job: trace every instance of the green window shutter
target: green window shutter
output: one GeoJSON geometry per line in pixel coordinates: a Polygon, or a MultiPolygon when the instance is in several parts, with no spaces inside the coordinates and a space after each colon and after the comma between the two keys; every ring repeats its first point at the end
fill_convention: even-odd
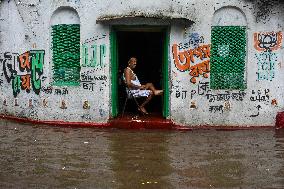
{"type": "Polygon", "coordinates": [[[79,85],[80,79],[80,24],[61,24],[52,26],[52,45],[53,55],[52,59],[53,63],[53,75],[54,85],[63,86],[61,85],[74,86],[79,85]]]}
{"type": "Polygon", "coordinates": [[[241,90],[246,88],[245,75],[245,70],[246,48],[246,26],[212,26],[211,35],[211,41],[210,74],[210,89],[237,89],[241,90]]]}

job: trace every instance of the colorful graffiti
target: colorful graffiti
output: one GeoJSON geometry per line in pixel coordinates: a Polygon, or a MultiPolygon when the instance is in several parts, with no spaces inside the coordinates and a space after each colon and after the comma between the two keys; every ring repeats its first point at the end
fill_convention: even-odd
{"type": "Polygon", "coordinates": [[[254,33],[254,46],[257,51],[258,51],[255,55],[255,56],[257,60],[258,67],[258,71],[256,72],[258,81],[263,80],[272,81],[275,76],[275,65],[279,62],[278,57],[278,53],[274,52],[280,49],[282,45],[282,32],[257,32],[259,33],[254,33]]]}
{"type": "Polygon", "coordinates": [[[200,76],[198,75],[203,75],[204,78],[208,78],[208,74],[210,71],[210,65],[209,67],[210,60],[207,58],[210,58],[210,45],[203,45],[196,47],[197,48],[181,51],[180,52],[177,44],[173,44],[172,48],[172,52],[174,60],[175,65],[178,70],[182,72],[189,71],[189,75],[193,77],[189,80],[194,84],[197,82],[196,78],[200,76]],[[196,65],[191,65],[193,63],[196,65]],[[198,60],[195,59],[197,58],[198,60]]]}
{"type": "Polygon", "coordinates": [[[31,50],[19,55],[16,53],[4,52],[4,58],[0,59],[0,62],[2,62],[4,75],[8,83],[12,82],[13,95],[15,97],[19,94],[21,90],[26,90],[27,93],[30,93],[31,87],[35,93],[39,94],[41,87],[41,77],[43,73],[43,67],[45,51],[43,50],[31,50]]]}
{"type": "Polygon", "coordinates": [[[256,50],[261,51],[274,51],[279,50],[282,44],[282,32],[256,32],[258,33],[254,33],[254,42],[255,42],[254,46],[256,50]]]}

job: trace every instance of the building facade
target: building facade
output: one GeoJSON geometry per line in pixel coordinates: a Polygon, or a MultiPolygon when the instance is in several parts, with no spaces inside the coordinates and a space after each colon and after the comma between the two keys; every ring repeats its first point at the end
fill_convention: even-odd
{"type": "Polygon", "coordinates": [[[121,75],[129,58],[135,56],[138,60],[137,73],[143,82],[152,82],[157,86],[164,89],[164,95],[149,104],[149,109],[178,125],[191,126],[207,125],[214,126],[274,126],[276,114],[283,110],[284,79],[283,50],[282,43],[284,22],[283,3],[279,1],[257,0],[231,0],[227,1],[211,0],[171,0],[144,1],[140,0],[123,1],[99,0],[2,0],[0,8],[0,113],[4,116],[12,116],[41,121],[60,121],[104,124],[121,113],[124,96],[121,75]]]}

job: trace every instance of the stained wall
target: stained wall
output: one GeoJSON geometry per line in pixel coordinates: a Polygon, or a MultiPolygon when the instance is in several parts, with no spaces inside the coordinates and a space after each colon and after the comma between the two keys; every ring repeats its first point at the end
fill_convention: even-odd
{"type": "Polygon", "coordinates": [[[283,50],[282,45],[283,15],[282,11],[284,4],[279,1],[260,1],[238,0],[223,1],[189,0],[173,1],[163,0],[146,2],[141,0],[117,1],[66,0],[62,1],[50,0],[43,1],[39,0],[1,0],[0,10],[0,114],[9,115],[38,120],[57,120],[62,121],[106,123],[112,115],[111,110],[112,103],[111,76],[111,51],[110,34],[112,25],[167,25],[169,29],[168,59],[169,81],[169,118],[176,124],[195,126],[200,125],[274,126],[276,113],[283,110],[283,50]],[[66,29],[66,35],[74,35],[73,39],[79,46],[74,45],[74,54],[72,49],[64,54],[59,51],[69,46],[55,46],[62,43],[54,41],[53,35],[55,25],[79,26],[79,38],[77,29],[66,29]],[[222,37],[222,33],[213,34],[213,29],[227,27],[224,31],[234,32],[237,27],[244,28],[244,40],[232,35],[233,46],[229,44],[215,45],[222,37]],[[54,49],[58,50],[58,57],[62,58],[64,63],[64,56],[74,60],[74,70],[58,67],[54,55],[54,49]],[[105,17],[112,18],[130,16],[138,19],[123,19],[113,20],[108,23],[97,22],[99,18],[105,17]],[[237,58],[241,55],[240,66],[241,72],[234,72],[234,61],[230,61],[230,56],[237,58]],[[181,24],[169,18],[180,18],[189,20],[191,24],[181,24]],[[241,79],[236,81],[243,83],[242,87],[230,87],[234,78],[241,79]],[[68,77],[75,83],[65,81],[60,85],[56,81],[62,77],[68,77]],[[236,54],[232,47],[238,47],[243,50],[241,54],[236,54]],[[224,66],[218,66],[214,58],[224,61],[224,66]],[[212,88],[219,78],[224,80],[213,89],[212,88]],[[164,21],[163,17],[171,21],[164,21]],[[73,76],[73,71],[78,77],[73,76]],[[79,72],[74,71],[77,67],[79,72]]]}

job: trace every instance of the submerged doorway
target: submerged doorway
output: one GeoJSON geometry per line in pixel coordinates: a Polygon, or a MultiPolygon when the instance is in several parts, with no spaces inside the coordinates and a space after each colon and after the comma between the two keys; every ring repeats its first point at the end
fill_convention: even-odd
{"type": "MultiPolygon", "coordinates": [[[[125,98],[125,90],[122,79],[123,70],[127,65],[129,58],[136,57],[138,61],[135,71],[141,83],[151,82],[158,88],[163,88],[165,92],[163,96],[155,96],[146,107],[149,112],[157,114],[167,118],[168,114],[168,44],[167,30],[164,28],[147,28],[143,27],[137,28],[129,27],[131,28],[117,28],[112,31],[111,39],[112,51],[112,116],[114,117],[121,113],[125,98]]],[[[126,112],[136,111],[137,107],[133,104],[129,103],[127,106],[126,112]]]]}

